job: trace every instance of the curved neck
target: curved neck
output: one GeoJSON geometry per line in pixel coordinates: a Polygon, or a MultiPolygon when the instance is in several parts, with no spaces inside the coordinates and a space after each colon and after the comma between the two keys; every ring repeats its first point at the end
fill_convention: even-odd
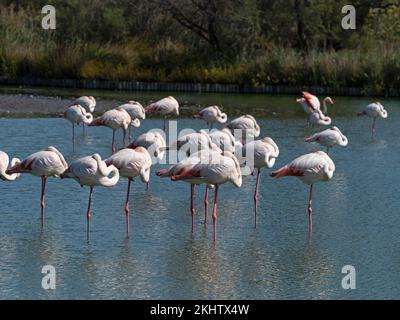
{"type": "Polygon", "coordinates": [[[104,177],[100,179],[101,183],[101,185],[106,187],[110,187],[115,186],[119,179],[119,172],[117,168],[113,165],[111,165],[107,168],[108,170],[108,175],[106,176],[102,176],[104,177]]]}

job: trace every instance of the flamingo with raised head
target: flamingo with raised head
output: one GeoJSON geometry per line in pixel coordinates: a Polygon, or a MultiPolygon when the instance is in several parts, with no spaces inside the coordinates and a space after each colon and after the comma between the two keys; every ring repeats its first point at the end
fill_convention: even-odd
{"type": "Polygon", "coordinates": [[[104,161],[103,162],[99,154],[94,154],[94,155],[81,158],[73,161],[67,169],[61,174],[61,178],[71,178],[77,181],[82,186],[89,186],[90,188],[89,198],[87,212],[87,237],[89,238],[90,227],[91,207],[93,188],[96,186],[111,187],[116,185],[119,179],[119,171],[115,166],[111,165],[108,167],[104,161]]]}
{"type": "Polygon", "coordinates": [[[136,128],[140,127],[141,123],[140,119],[141,120],[142,120],[146,119],[146,115],[144,107],[138,102],[136,101],[129,101],[129,102],[120,106],[119,107],[127,111],[128,113],[131,117],[132,121],[130,126],[129,127],[129,143],[130,143],[132,139],[131,130],[132,127],[136,128]]]}
{"type": "Polygon", "coordinates": [[[334,103],[333,99],[329,97],[324,98],[323,103],[323,109],[321,110],[321,106],[319,99],[316,96],[311,94],[307,92],[303,92],[303,97],[299,99],[295,100],[299,103],[300,103],[305,113],[309,115],[310,114],[318,110],[320,110],[326,115],[328,111],[328,107],[327,104],[329,104],[333,105],[334,103]]]}
{"type": "Polygon", "coordinates": [[[126,232],[128,238],[129,236],[130,225],[129,222],[129,198],[131,186],[131,182],[137,177],[140,176],[142,182],[147,183],[150,178],[150,169],[152,164],[152,160],[149,153],[144,147],[138,147],[134,149],[125,148],[117,152],[107,159],[106,158],[105,162],[107,166],[114,165],[119,171],[120,176],[128,178],[128,184],[125,205],[126,227],[126,232]]]}
{"type": "Polygon", "coordinates": [[[229,152],[225,152],[221,154],[214,152],[211,157],[206,157],[206,159],[200,159],[200,162],[196,164],[192,167],[186,170],[184,170],[180,173],[171,177],[172,181],[194,181],[198,184],[203,183],[215,186],[213,214],[214,240],[216,242],[217,205],[218,207],[218,194],[219,186],[227,182],[230,182],[237,187],[240,188],[242,184],[242,177],[239,162],[233,154],[229,152]]]}
{"type": "Polygon", "coordinates": [[[375,137],[376,131],[376,119],[379,117],[383,119],[385,119],[388,117],[388,113],[380,102],[375,102],[377,103],[368,104],[363,111],[358,113],[358,116],[367,116],[371,118],[373,118],[372,133],[372,139],[376,138],[375,137]]]}
{"type": "Polygon", "coordinates": [[[90,125],[90,124],[93,120],[93,116],[91,113],[87,112],[85,108],[84,108],[80,105],[73,105],[68,108],[64,113],[64,118],[71,122],[72,126],[72,138],[73,152],[75,148],[75,124],[79,126],[80,123],[90,125]]]}
{"type": "Polygon", "coordinates": [[[166,122],[167,116],[179,116],[179,104],[177,100],[173,97],[172,96],[168,96],[168,97],[162,99],[151,104],[145,108],[146,113],[158,113],[162,116],[164,117],[164,129],[163,127],[164,133],[166,130],[166,122]]]}
{"type": "Polygon", "coordinates": [[[194,118],[200,119],[205,121],[209,127],[210,131],[215,123],[219,123],[221,124],[226,123],[227,119],[227,114],[222,112],[218,106],[211,106],[206,108],[205,108],[198,113],[194,115],[194,118]]]}
{"type": "Polygon", "coordinates": [[[112,153],[116,152],[115,151],[115,133],[117,129],[123,129],[123,148],[126,144],[126,132],[132,121],[131,117],[127,111],[121,108],[117,108],[113,109],[107,111],[100,117],[96,119],[91,122],[90,126],[105,126],[110,128],[113,130],[112,145],[112,153]]]}
{"type": "MultiPolygon", "coordinates": [[[[166,148],[166,143],[164,138],[162,134],[158,132],[149,132],[141,135],[132,142],[128,147],[129,148],[134,149],[140,146],[145,148],[149,153],[152,159],[152,164],[160,163],[164,157],[165,152],[166,148]]],[[[149,180],[146,184],[146,191],[149,191],[149,180]]]]}
{"type": "Polygon", "coordinates": [[[318,126],[327,126],[332,124],[332,119],[324,114],[321,110],[316,110],[310,114],[308,120],[311,127],[318,126]]]}
{"type": "Polygon", "coordinates": [[[244,144],[247,139],[247,137],[256,138],[260,135],[260,128],[256,120],[253,116],[249,115],[245,115],[231,121],[226,127],[231,130],[231,132],[235,137],[235,132],[236,130],[240,130],[241,135],[240,140],[241,138],[241,143],[244,144]]]}
{"type": "Polygon", "coordinates": [[[50,146],[46,150],[37,152],[32,154],[20,162],[6,170],[6,174],[25,173],[29,173],[35,176],[41,177],[42,181],[41,196],[41,208],[42,228],[44,225],[45,193],[46,182],[48,177],[54,176],[55,177],[59,177],[68,167],[63,155],[55,147],[50,146]]]}
{"type": "Polygon", "coordinates": [[[348,144],[348,140],[346,136],[340,131],[338,127],[334,126],[333,127],[325,130],[321,132],[315,134],[305,140],[307,142],[315,142],[327,148],[327,152],[325,153],[329,154],[330,148],[331,148],[336,145],[343,147],[346,147],[348,144]]]}
{"type": "Polygon", "coordinates": [[[279,149],[276,143],[269,137],[262,138],[264,139],[249,142],[243,147],[244,159],[246,160],[246,164],[250,167],[251,173],[255,168],[258,169],[256,181],[256,185],[254,195],[254,223],[255,229],[257,226],[258,199],[258,192],[260,181],[261,173],[261,169],[265,167],[267,168],[271,168],[274,166],[276,159],[279,155],[279,149]]]}
{"type": "Polygon", "coordinates": [[[335,165],[331,158],[323,151],[318,151],[316,152],[307,154],[299,157],[277,171],[271,173],[271,177],[278,178],[289,176],[294,176],[299,178],[304,184],[310,185],[310,189],[308,205],[309,223],[309,233],[312,234],[312,203],[313,187],[315,183],[322,181],[328,181],[332,179],[335,169],[335,165]]]}
{"type": "Polygon", "coordinates": [[[20,159],[16,158],[12,158],[11,162],[10,162],[8,154],[2,151],[0,151],[0,179],[4,180],[5,181],[13,181],[19,177],[21,175],[18,173],[12,174],[8,174],[6,173],[7,169],[8,169],[14,166],[19,163],[20,163],[20,159]]]}

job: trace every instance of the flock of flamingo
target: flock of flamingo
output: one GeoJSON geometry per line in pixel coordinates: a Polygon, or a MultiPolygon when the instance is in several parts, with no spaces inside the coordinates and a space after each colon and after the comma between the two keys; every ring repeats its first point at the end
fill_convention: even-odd
{"type": "MultiPolygon", "coordinates": [[[[132,140],[131,127],[139,127],[142,121],[146,119],[146,113],[156,113],[164,117],[164,133],[167,125],[167,117],[171,116],[175,117],[179,116],[179,102],[170,96],[153,103],[145,108],[138,102],[132,101],[107,111],[101,116],[94,119],[93,115],[96,105],[96,99],[90,96],[84,96],[75,100],[65,111],[64,116],[72,125],[72,143],[75,148],[75,125],[92,126],[105,126],[112,129],[112,155],[104,160],[97,153],[76,160],[68,164],[60,151],[51,146],[44,150],[32,154],[21,161],[15,157],[9,162],[9,156],[0,150],[0,179],[12,181],[19,177],[21,173],[29,173],[42,179],[41,199],[41,208],[42,228],[44,224],[45,196],[46,181],[48,177],[70,178],[76,180],[79,184],[90,188],[87,212],[87,233],[89,237],[92,195],[94,186],[112,187],[116,185],[121,177],[127,178],[128,182],[125,204],[126,232],[129,238],[129,203],[131,184],[137,176],[147,185],[145,189],[149,190],[150,171],[152,165],[161,161],[167,151],[176,150],[185,155],[178,163],[157,171],[156,175],[160,177],[168,177],[173,181],[185,181],[191,185],[190,209],[192,217],[192,233],[194,230],[194,198],[196,185],[205,184],[205,223],[207,223],[209,189],[214,189],[213,219],[214,241],[216,240],[216,230],[219,187],[228,181],[238,188],[242,186],[243,167],[247,165],[251,174],[258,170],[254,195],[254,206],[255,228],[257,224],[258,192],[262,168],[273,168],[279,155],[279,147],[269,136],[255,141],[260,135],[260,128],[253,116],[245,115],[233,120],[221,129],[212,129],[213,125],[227,123],[228,117],[218,106],[210,106],[195,114],[194,118],[205,121],[211,130],[204,130],[184,135],[167,144],[163,133],[150,131],[132,140]],[[115,134],[118,129],[123,129],[122,149],[117,151],[115,147],[115,134]],[[127,145],[127,133],[129,141],[127,145]]],[[[335,146],[347,147],[348,140],[336,126],[317,133],[306,139],[307,142],[315,142],[327,148],[327,152],[318,151],[300,156],[278,170],[269,174],[274,178],[292,176],[296,177],[310,187],[308,204],[309,232],[312,232],[312,203],[313,187],[316,182],[331,180],[335,170],[335,164],[328,154],[331,148],[335,146]]],[[[333,104],[333,100],[328,97],[323,100],[322,111],[319,98],[307,92],[303,92],[303,97],[297,100],[308,116],[308,126],[330,126],[333,120],[327,116],[327,104],[333,104]]],[[[358,115],[373,118],[372,137],[375,136],[376,118],[387,118],[388,114],[382,105],[378,102],[370,104],[358,115]]]]}

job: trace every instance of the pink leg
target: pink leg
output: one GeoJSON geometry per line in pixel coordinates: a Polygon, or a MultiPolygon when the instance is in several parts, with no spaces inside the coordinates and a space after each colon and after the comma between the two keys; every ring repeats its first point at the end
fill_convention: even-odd
{"type": "Polygon", "coordinates": [[[213,214],[213,219],[214,237],[214,243],[216,240],[216,232],[217,214],[218,196],[218,190],[219,186],[217,185],[216,184],[215,189],[214,203],[213,214]]]}
{"type": "Polygon", "coordinates": [[[309,203],[308,207],[309,219],[309,233],[311,236],[312,230],[312,201],[313,185],[310,186],[309,203]]]}
{"type": "Polygon", "coordinates": [[[375,139],[376,129],[376,118],[373,119],[372,134],[372,139],[375,139]]]}
{"type": "Polygon", "coordinates": [[[87,238],[89,239],[90,226],[91,208],[92,195],[93,191],[93,187],[90,187],[89,199],[88,203],[87,214],[87,238]]]}
{"type": "Polygon", "coordinates": [[[41,221],[42,227],[44,227],[45,215],[44,216],[45,202],[45,193],[46,181],[47,177],[46,176],[42,176],[42,183],[41,200],[41,221]]]}
{"type": "Polygon", "coordinates": [[[73,152],[74,152],[75,137],[75,126],[73,122],[72,127],[72,138],[73,152]]]}
{"type": "Polygon", "coordinates": [[[254,196],[254,206],[255,212],[254,223],[255,229],[257,226],[257,220],[258,202],[258,191],[260,179],[261,169],[258,169],[257,177],[256,182],[256,186],[254,196]]]}
{"type": "Polygon", "coordinates": [[[128,186],[126,199],[125,206],[126,224],[126,234],[129,239],[130,222],[129,224],[129,198],[130,190],[132,179],[129,178],[128,181],[128,186]]]}
{"type": "Polygon", "coordinates": [[[149,192],[149,182],[147,182],[146,185],[146,192],[149,192]]]}
{"type": "Polygon", "coordinates": [[[192,234],[194,231],[194,221],[195,213],[194,202],[195,186],[193,183],[191,186],[191,208],[192,224],[192,234]]]}
{"type": "Polygon", "coordinates": [[[125,148],[126,144],[126,131],[127,130],[123,129],[123,148],[125,148]]]}
{"type": "Polygon", "coordinates": [[[115,152],[115,129],[113,129],[112,144],[112,154],[116,153],[115,152]]]}
{"type": "Polygon", "coordinates": [[[208,191],[209,189],[207,185],[206,184],[205,195],[204,203],[205,205],[205,224],[207,224],[208,206],[209,202],[208,201],[208,191]]]}

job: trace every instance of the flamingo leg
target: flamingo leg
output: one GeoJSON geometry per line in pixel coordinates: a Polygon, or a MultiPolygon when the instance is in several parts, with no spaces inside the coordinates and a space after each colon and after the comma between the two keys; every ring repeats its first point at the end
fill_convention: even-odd
{"type": "Polygon", "coordinates": [[[256,229],[257,225],[257,221],[258,203],[258,192],[260,180],[261,171],[260,167],[258,170],[256,182],[256,186],[254,196],[254,214],[255,212],[254,221],[254,226],[256,229]]]}
{"type": "Polygon", "coordinates": [[[207,185],[206,184],[205,195],[204,201],[205,207],[205,222],[203,223],[207,224],[208,207],[209,202],[208,201],[208,197],[209,189],[207,185]]]}
{"type": "Polygon", "coordinates": [[[164,120],[163,129],[166,134],[166,117],[164,117],[164,120]]]}
{"type": "Polygon", "coordinates": [[[149,182],[150,181],[146,182],[146,192],[149,192],[149,182]]]}
{"type": "Polygon", "coordinates": [[[131,185],[132,180],[130,177],[128,180],[127,196],[126,197],[125,207],[126,225],[126,234],[129,239],[130,222],[129,224],[129,211],[130,213],[129,206],[129,197],[131,185]]]}
{"type": "Polygon", "coordinates": [[[85,134],[85,125],[82,121],[82,129],[83,127],[82,131],[84,137],[85,134]]]}
{"type": "Polygon", "coordinates": [[[132,137],[131,133],[132,129],[131,131],[131,125],[129,125],[129,135],[128,139],[129,143],[131,143],[132,137]]]}
{"type": "Polygon", "coordinates": [[[372,134],[372,139],[376,138],[375,137],[376,131],[376,118],[373,119],[372,134]]]}
{"type": "Polygon", "coordinates": [[[327,153],[329,156],[330,147],[327,147],[327,153]]]}
{"type": "Polygon", "coordinates": [[[74,153],[75,137],[75,126],[73,122],[72,125],[72,141],[73,151],[74,153]]]}
{"type": "Polygon", "coordinates": [[[194,202],[195,186],[193,183],[191,186],[191,200],[190,204],[192,220],[192,234],[194,231],[194,219],[195,213],[194,202]]]}
{"type": "Polygon", "coordinates": [[[89,240],[90,226],[91,210],[91,203],[92,199],[93,187],[90,187],[89,200],[88,200],[87,217],[87,237],[89,240]]]}
{"type": "Polygon", "coordinates": [[[47,177],[46,176],[42,176],[42,181],[41,198],[41,223],[42,227],[44,227],[45,215],[45,190],[47,177]]]}
{"type": "Polygon", "coordinates": [[[115,152],[115,129],[113,129],[112,144],[112,154],[116,153],[115,152]]]}
{"type": "Polygon", "coordinates": [[[313,213],[312,206],[312,199],[313,187],[313,183],[310,187],[309,202],[308,206],[309,220],[309,232],[310,236],[312,232],[312,211],[313,213]]]}
{"type": "Polygon", "coordinates": [[[216,231],[217,215],[218,197],[218,190],[219,186],[217,185],[216,184],[215,189],[214,203],[213,214],[213,220],[214,238],[214,243],[216,240],[216,231]]]}
{"type": "Polygon", "coordinates": [[[126,129],[123,129],[123,148],[125,148],[126,144],[126,129]]]}

